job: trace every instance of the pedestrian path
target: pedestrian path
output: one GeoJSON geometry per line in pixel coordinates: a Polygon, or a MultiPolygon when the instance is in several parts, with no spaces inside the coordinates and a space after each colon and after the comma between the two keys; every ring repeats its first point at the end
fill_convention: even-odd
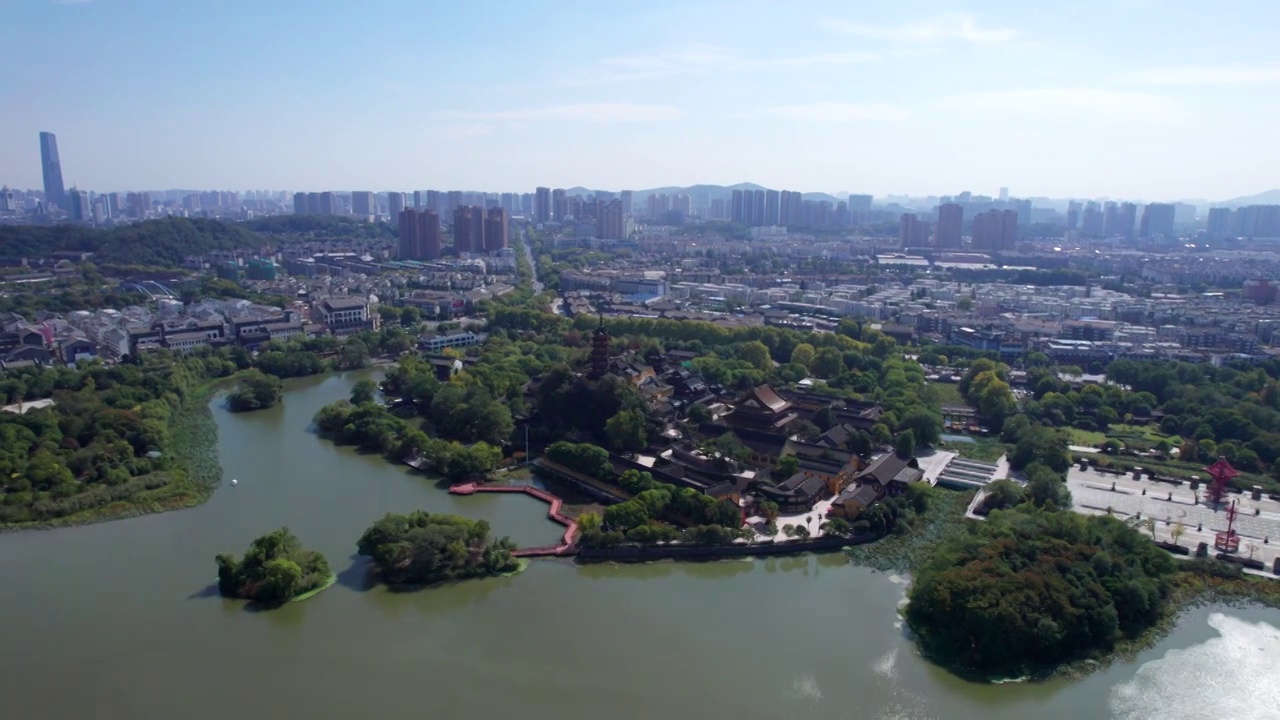
{"type": "Polygon", "coordinates": [[[449,488],[450,494],[469,495],[480,492],[522,493],[549,503],[548,514],[549,519],[566,527],[561,541],[558,545],[516,549],[511,554],[516,557],[568,556],[576,554],[577,550],[574,541],[578,529],[577,522],[561,513],[562,499],[540,488],[524,485],[487,485],[475,483],[463,483],[449,488]]]}

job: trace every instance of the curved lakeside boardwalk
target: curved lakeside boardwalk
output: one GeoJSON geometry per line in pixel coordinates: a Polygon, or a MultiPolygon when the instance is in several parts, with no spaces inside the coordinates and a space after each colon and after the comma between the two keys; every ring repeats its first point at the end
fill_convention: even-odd
{"type": "Polygon", "coordinates": [[[464,483],[449,487],[450,494],[469,495],[479,492],[523,493],[543,501],[549,503],[548,514],[549,519],[566,527],[561,543],[554,546],[547,546],[517,549],[511,553],[516,557],[572,556],[578,553],[574,541],[578,528],[577,523],[561,513],[562,499],[542,489],[530,486],[498,486],[473,483],[464,483]]]}

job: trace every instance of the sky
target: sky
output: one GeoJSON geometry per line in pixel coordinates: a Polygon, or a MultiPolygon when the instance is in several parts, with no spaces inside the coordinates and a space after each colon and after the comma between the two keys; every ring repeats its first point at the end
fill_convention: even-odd
{"type": "Polygon", "coordinates": [[[0,0],[0,181],[19,188],[41,187],[38,132],[57,133],[65,182],[87,190],[168,189],[394,190],[447,189],[531,192],[536,185],[609,189],[746,182],[805,191],[914,195],[1011,192],[1012,196],[1220,200],[1280,187],[1280,3],[1275,0],[1058,0],[1054,2],[925,0],[668,2],[321,0],[0,0]]]}

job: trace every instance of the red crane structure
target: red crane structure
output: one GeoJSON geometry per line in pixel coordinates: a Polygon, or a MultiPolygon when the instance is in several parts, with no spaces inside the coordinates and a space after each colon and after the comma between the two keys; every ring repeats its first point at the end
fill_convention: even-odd
{"type": "Polygon", "coordinates": [[[1234,469],[1224,457],[1220,456],[1217,461],[1205,469],[1212,478],[1212,482],[1206,490],[1206,499],[1209,504],[1216,507],[1222,503],[1227,491],[1229,481],[1240,474],[1234,469]]]}

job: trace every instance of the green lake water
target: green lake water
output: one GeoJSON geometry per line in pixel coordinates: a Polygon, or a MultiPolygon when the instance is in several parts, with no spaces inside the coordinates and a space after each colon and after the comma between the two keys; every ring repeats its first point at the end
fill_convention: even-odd
{"type": "Polygon", "coordinates": [[[225,481],[209,502],[193,509],[78,528],[0,534],[0,690],[5,718],[440,718],[673,719],[943,718],[947,719],[1280,717],[1280,615],[1270,610],[1206,608],[1188,613],[1172,636],[1133,662],[1118,663],[1081,681],[982,685],[962,681],[918,658],[895,613],[905,588],[902,578],[849,565],[841,554],[712,563],[578,566],[564,560],[537,560],[521,575],[406,593],[367,585],[365,566],[352,558],[359,533],[385,512],[424,509],[481,517],[522,545],[552,543],[562,529],[546,520],[545,505],[523,495],[451,496],[434,482],[381,459],[336,447],[309,432],[310,419],[321,406],[345,396],[364,371],[288,382],[283,406],[235,416],[213,404],[225,481]],[[213,591],[216,552],[242,553],[251,538],[283,525],[329,558],[340,582],[314,598],[269,612],[251,612],[213,591]]]}

